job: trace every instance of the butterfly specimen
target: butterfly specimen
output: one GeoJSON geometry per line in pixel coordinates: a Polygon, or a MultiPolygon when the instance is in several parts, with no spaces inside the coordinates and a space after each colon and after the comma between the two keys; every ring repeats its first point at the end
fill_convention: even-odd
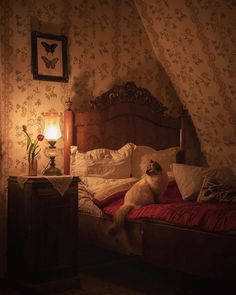
{"type": "Polygon", "coordinates": [[[42,45],[45,49],[48,55],[48,53],[49,53],[53,54],[55,50],[58,45],[56,43],[50,44],[49,44],[45,42],[41,42],[42,45]]]}
{"type": "Polygon", "coordinates": [[[52,68],[53,69],[55,68],[56,64],[57,63],[59,59],[58,58],[54,58],[51,60],[50,60],[45,56],[41,56],[42,60],[44,61],[45,65],[48,69],[52,68]]]}

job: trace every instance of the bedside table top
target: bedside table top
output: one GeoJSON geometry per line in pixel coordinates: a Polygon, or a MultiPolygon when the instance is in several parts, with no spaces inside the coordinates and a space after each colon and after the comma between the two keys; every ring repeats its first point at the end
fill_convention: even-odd
{"type": "Polygon", "coordinates": [[[14,182],[18,184],[21,189],[24,189],[25,184],[37,184],[42,185],[46,184],[51,183],[54,189],[55,189],[63,196],[64,194],[68,189],[73,182],[74,186],[76,184],[80,181],[80,177],[70,175],[52,176],[37,175],[39,176],[18,175],[20,176],[9,176],[9,181],[10,183],[14,182]]]}
{"type": "Polygon", "coordinates": [[[11,179],[15,179],[21,177],[19,178],[35,179],[46,179],[59,178],[57,179],[66,178],[71,178],[78,179],[79,181],[79,177],[78,176],[68,175],[53,176],[39,175],[35,176],[25,175],[10,175],[9,178],[11,179]]]}

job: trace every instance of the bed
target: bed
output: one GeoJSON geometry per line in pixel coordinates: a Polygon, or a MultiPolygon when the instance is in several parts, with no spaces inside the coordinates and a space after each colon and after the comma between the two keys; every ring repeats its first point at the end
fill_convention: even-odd
{"type": "MultiPolygon", "coordinates": [[[[137,87],[132,81],[113,87],[108,91],[91,101],[89,111],[83,113],[77,112],[73,114],[70,100],[67,104],[67,108],[64,115],[64,166],[66,174],[72,173],[80,176],[82,180],[79,187],[79,236],[80,244],[88,244],[128,255],[136,255],[148,262],[158,267],[172,269],[217,280],[234,281],[236,272],[236,205],[232,186],[224,184],[228,191],[220,197],[222,201],[215,202],[209,199],[209,195],[202,193],[199,200],[199,190],[203,191],[203,180],[208,181],[207,185],[212,184],[212,174],[216,175],[218,171],[203,167],[188,165],[186,157],[188,143],[187,120],[186,111],[179,118],[172,118],[165,115],[166,109],[146,88],[137,87]],[[124,195],[128,188],[141,177],[139,160],[154,154],[166,161],[170,179],[167,192],[160,203],[133,210],[129,213],[124,227],[115,237],[107,234],[112,222],[112,216],[122,203],[124,195]],[[106,158],[116,156],[117,151],[122,154],[129,155],[129,173],[123,166],[121,174],[116,174],[120,167],[116,166],[116,162],[106,162],[106,158]],[[84,168],[83,161],[96,157],[102,153],[103,164],[99,163],[95,172],[84,168]],[[90,177],[81,177],[82,173],[96,178],[100,188],[105,186],[105,190],[89,190],[91,182],[90,177]],[[103,178],[98,174],[106,168],[105,163],[109,163],[109,167],[115,168],[103,178]],[[195,177],[191,188],[186,188],[186,182],[189,177],[195,177]],[[111,190],[110,178],[119,182],[115,189],[111,190]],[[126,177],[132,181],[126,182],[126,177]],[[193,199],[193,190],[196,194],[193,199]],[[79,152],[80,157],[76,158],[79,152]]],[[[224,170],[221,175],[228,176],[228,170],[224,170]]],[[[199,155],[199,146],[195,144],[196,151],[199,155]]],[[[232,177],[226,180],[232,182],[232,177]]]]}

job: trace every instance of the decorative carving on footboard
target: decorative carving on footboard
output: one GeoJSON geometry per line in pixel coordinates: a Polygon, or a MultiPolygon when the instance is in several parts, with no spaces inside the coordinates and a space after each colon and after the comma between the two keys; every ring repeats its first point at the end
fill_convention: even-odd
{"type": "Polygon", "coordinates": [[[158,113],[162,114],[168,109],[160,103],[147,89],[139,87],[138,88],[134,82],[127,82],[121,85],[116,85],[106,92],[92,100],[89,103],[90,108],[94,110],[102,110],[110,106],[121,103],[131,103],[136,104],[149,106],[157,115],[158,113]]]}

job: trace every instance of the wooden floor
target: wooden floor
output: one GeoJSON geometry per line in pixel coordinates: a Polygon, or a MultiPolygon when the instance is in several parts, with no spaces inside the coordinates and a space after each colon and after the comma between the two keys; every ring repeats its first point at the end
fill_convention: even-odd
{"type": "MultiPolygon", "coordinates": [[[[224,295],[236,294],[234,287],[230,286],[217,282],[210,282],[209,280],[198,278],[188,275],[184,275],[174,271],[158,269],[142,262],[138,259],[133,257],[125,257],[112,253],[101,251],[90,250],[86,249],[81,252],[80,263],[80,268],[79,272],[81,284],[80,288],[76,289],[71,289],[63,292],[50,294],[73,295],[178,295],[197,295],[226,294],[224,295]]],[[[7,286],[1,288],[0,295],[18,295],[23,294],[7,286]]]]}

